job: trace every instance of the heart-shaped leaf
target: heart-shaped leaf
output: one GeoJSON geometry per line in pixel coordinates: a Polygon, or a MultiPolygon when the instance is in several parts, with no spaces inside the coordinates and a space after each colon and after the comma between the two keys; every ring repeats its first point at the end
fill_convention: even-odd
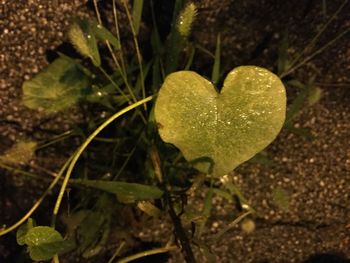
{"type": "Polygon", "coordinates": [[[166,142],[171,143],[178,147],[188,161],[196,161],[195,167],[199,170],[206,173],[211,171],[210,167],[213,163],[212,175],[219,176],[227,174],[240,164],[252,157],[273,141],[282,127],[285,119],[286,101],[285,89],[279,78],[268,70],[253,66],[244,66],[233,69],[228,75],[220,94],[216,91],[213,84],[193,71],[181,71],[169,74],[159,92],[155,108],[155,117],[158,124],[160,136],[166,142]]]}

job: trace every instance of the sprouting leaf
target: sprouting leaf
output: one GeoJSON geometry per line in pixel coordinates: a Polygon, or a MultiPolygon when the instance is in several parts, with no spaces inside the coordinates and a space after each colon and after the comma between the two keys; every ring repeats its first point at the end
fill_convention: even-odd
{"type": "Polygon", "coordinates": [[[40,73],[32,79],[24,82],[22,89],[23,89],[23,97],[22,99],[25,106],[32,109],[42,109],[48,114],[57,112],[65,109],[75,104],[83,95],[83,90],[88,87],[89,81],[87,77],[79,66],[71,61],[61,57],[56,60],[40,73]]]}
{"type": "Polygon", "coordinates": [[[287,192],[283,189],[279,187],[275,189],[274,189],[272,194],[274,202],[276,203],[276,205],[282,209],[287,210],[289,207],[290,202],[290,198],[287,192]]]}
{"type": "Polygon", "coordinates": [[[220,72],[221,54],[221,47],[220,32],[217,37],[216,47],[215,54],[214,63],[212,71],[212,75],[211,79],[212,81],[215,85],[218,83],[220,76],[220,72]]]}
{"type": "Polygon", "coordinates": [[[39,226],[29,229],[25,237],[25,243],[28,247],[31,259],[36,261],[47,260],[51,259],[54,255],[63,253],[68,251],[74,247],[74,243],[72,241],[64,240],[60,234],[54,229],[50,227],[44,226],[39,226]]]}
{"type": "MultiPolygon", "coordinates": [[[[285,88],[277,76],[265,69],[253,66],[242,66],[231,71],[226,78],[222,91],[218,93],[210,82],[194,72],[188,71],[181,71],[170,74],[166,79],[159,92],[155,107],[155,115],[161,138],[166,142],[171,143],[178,147],[188,161],[205,158],[214,162],[213,175],[222,176],[228,173],[243,162],[251,158],[274,140],[282,127],[285,118],[286,102],[285,88]]],[[[207,173],[210,166],[210,161],[194,164],[198,170],[207,173]]]]}
{"type": "Polygon", "coordinates": [[[289,47],[288,38],[288,33],[285,33],[279,46],[278,55],[277,68],[278,74],[279,76],[286,72],[290,67],[290,63],[288,53],[288,45],[289,47]]]}
{"type": "Polygon", "coordinates": [[[297,81],[293,82],[287,82],[293,86],[300,88],[300,91],[297,96],[292,102],[289,106],[288,110],[286,114],[286,118],[285,125],[289,127],[292,121],[292,120],[296,115],[302,108],[304,104],[308,97],[308,95],[312,86],[311,84],[303,84],[297,81]]]}
{"type": "Polygon", "coordinates": [[[121,48],[121,44],[119,39],[118,39],[107,29],[97,22],[98,21],[93,20],[91,23],[91,26],[94,34],[97,39],[101,41],[108,41],[114,48],[118,50],[121,48]]]}
{"type": "Polygon", "coordinates": [[[139,200],[156,199],[160,198],[163,194],[162,190],[155,186],[145,185],[135,183],[119,182],[114,181],[86,180],[76,180],[77,183],[90,187],[102,190],[117,195],[118,200],[125,202],[133,202],[139,200]]]}
{"type": "Polygon", "coordinates": [[[144,1],[142,0],[134,0],[133,5],[132,19],[134,28],[136,35],[138,35],[139,30],[142,18],[142,14],[144,1]]]}
{"type": "Polygon", "coordinates": [[[2,155],[0,157],[0,161],[10,164],[16,165],[17,164],[25,164],[27,163],[33,158],[35,149],[36,149],[37,143],[32,141],[27,140],[23,140],[16,143],[2,155]]]}
{"type": "Polygon", "coordinates": [[[322,97],[322,89],[321,89],[318,87],[312,86],[312,88],[310,90],[308,98],[308,102],[309,106],[311,106],[319,102],[322,97]]]}

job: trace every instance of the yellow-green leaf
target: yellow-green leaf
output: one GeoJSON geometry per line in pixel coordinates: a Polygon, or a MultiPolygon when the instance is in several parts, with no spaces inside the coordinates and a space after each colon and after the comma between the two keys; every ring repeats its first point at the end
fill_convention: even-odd
{"type": "Polygon", "coordinates": [[[75,104],[83,95],[83,90],[88,87],[89,81],[87,77],[81,68],[70,60],[61,57],[56,60],[40,73],[32,79],[24,82],[22,89],[23,89],[23,97],[22,99],[25,106],[32,109],[41,109],[48,114],[57,112],[65,109],[75,104]]]}
{"type": "Polygon", "coordinates": [[[206,174],[210,169],[210,163],[214,163],[213,172],[214,176],[221,176],[227,174],[240,164],[251,158],[274,140],[282,127],[285,119],[286,103],[285,87],[276,75],[265,69],[253,66],[242,66],[231,71],[226,78],[221,93],[217,92],[211,82],[194,72],[190,71],[181,71],[169,74],[159,92],[155,107],[155,117],[158,125],[161,138],[166,142],[171,143],[178,147],[188,161],[201,160],[208,160],[196,162],[195,167],[206,174]]]}
{"type": "Polygon", "coordinates": [[[33,158],[35,149],[37,145],[37,143],[32,141],[24,140],[16,143],[2,155],[0,157],[0,161],[10,164],[15,165],[21,164],[25,164],[27,163],[33,158]]]}

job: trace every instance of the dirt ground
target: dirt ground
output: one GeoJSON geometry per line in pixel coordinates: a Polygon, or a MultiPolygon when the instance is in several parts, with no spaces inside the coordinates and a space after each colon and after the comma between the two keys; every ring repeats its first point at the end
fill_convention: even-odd
{"type": "MultiPolygon", "coordinates": [[[[219,241],[209,247],[216,256],[216,262],[278,263],[289,262],[350,262],[350,67],[350,32],[293,74],[293,78],[306,82],[314,75],[316,85],[323,91],[321,100],[313,106],[305,106],[293,121],[294,128],[306,128],[310,130],[311,137],[300,136],[284,129],[276,141],[266,150],[274,163],[273,167],[250,163],[244,164],[232,174],[234,180],[258,215],[255,219],[256,229],[251,234],[244,233],[238,226],[225,233],[219,241]],[[284,189],[289,199],[289,209],[280,209],[273,200],[274,189],[284,189]]],[[[38,130],[45,136],[50,136],[50,131],[67,129],[68,122],[61,116],[47,119],[21,105],[21,86],[24,80],[29,79],[47,65],[47,50],[54,50],[65,38],[65,33],[71,17],[87,15],[85,1],[57,0],[13,1],[0,0],[0,153],[6,150],[18,139],[24,136],[34,136],[38,130]]],[[[276,60],[281,39],[288,32],[290,54],[295,56],[306,46],[344,1],[296,0],[289,1],[273,0],[240,0],[236,1],[198,0],[199,10],[192,39],[206,48],[214,52],[217,34],[221,33],[223,55],[222,60],[225,70],[236,66],[252,64],[276,70],[276,60]]],[[[27,183],[19,183],[8,172],[0,171],[0,225],[9,224],[19,218],[43,191],[43,186],[28,187],[27,183]]],[[[210,219],[210,232],[204,235],[210,245],[210,236],[235,219],[237,212],[231,204],[220,198],[215,198],[213,215],[210,219]]],[[[350,2],[346,4],[312,49],[317,50],[350,27],[350,2]]],[[[15,262],[18,250],[13,233],[0,238],[0,262],[15,262]]],[[[135,234],[141,239],[148,241],[161,241],[165,234],[172,234],[167,224],[151,225],[135,234]]],[[[209,72],[213,60],[200,52],[196,55],[194,69],[203,72],[209,72]]],[[[168,262],[182,262],[180,255],[175,255],[168,262]]],[[[295,90],[288,89],[289,101],[295,96],[295,90]]],[[[37,212],[44,215],[48,205],[47,203],[37,212]]],[[[200,197],[190,202],[200,202],[200,197]]],[[[90,262],[102,262],[100,258],[90,262]]]]}

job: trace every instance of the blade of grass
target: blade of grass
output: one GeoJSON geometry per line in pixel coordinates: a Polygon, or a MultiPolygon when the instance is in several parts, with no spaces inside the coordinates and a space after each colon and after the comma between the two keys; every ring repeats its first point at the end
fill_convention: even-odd
{"type": "Polygon", "coordinates": [[[211,78],[214,85],[216,86],[218,83],[220,76],[221,51],[221,47],[220,32],[217,36],[216,46],[214,62],[212,73],[212,78],[211,78]]]}
{"type": "Polygon", "coordinates": [[[304,86],[299,93],[295,99],[294,99],[287,112],[286,115],[285,125],[286,127],[290,125],[293,118],[302,108],[307,98],[311,88],[312,88],[312,84],[311,83],[304,85],[304,86]]]}
{"type": "Polygon", "coordinates": [[[143,2],[145,1],[141,0],[134,0],[133,5],[132,19],[133,21],[135,32],[136,35],[138,35],[141,21],[142,20],[143,2]]]}
{"type": "Polygon", "coordinates": [[[202,234],[204,231],[205,225],[210,215],[210,213],[212,209],[213,188],[213,180],[211,180],[211,184],[209,189],[207,193],[204,201],[202,213],[203,217],[203,220],[200,222],[198,232],[196,236],[199,239],[202,234]]]}
{"type": "Polygon", "coordinates": [[[289,65],[288,52],[288,35],[289,34],[285,33],[281,42],[279,45],[278,54],[277,68],[278,74],[279,76],[288,69],[289,65]]]}
{"type": "MultiPolygon", "coordinates": [[[[142,63],[142,58],[138,42],[137,38],[137,34],[136,34],[134,25],[129,9],[127,5],[126,0],[124,0],[122,1],[127,15],[130,27],[131,27],[133,38],[134,43],[136,51],[137,59],[138,61],[141,78],[142,79],[144,80],[144,75],[142,63]]],[[[142,91],[142,98],[145,98],[146,96],[145,84],[143,80],[141,83],[142,91]]],[[[146,104],[143,105],[146,112],[147,109],[147,105],[146,104]]]]}
{"type": "MultiPolygon", "coordinates": [[[[116,34],[118,39],[120,39],[120,33],[119,28],[118,15],[116,6],[116,2],[117,1],[113,0],[112,3],[113,14],[115,25],[116,34]]],[[[122,45],[120,48],[119,55],[120,53],[121,66],[122,70],[127,77],[126,71],[126,68],[124,58],[122,45]]]]}
{"type": "MultiPolygon", "coordinates": [[[[125,69],[123,69],[118,61],[117,57],[116,57],[110,44],[108,40],[106,40],[106,44],[114,62],[118,69],[128,90],[128,91],[134,102],[138,101],[137,100],[135,95],[129,83],[127,78],[127,74],[125,73],[125,69]]],[[[93,0],[96,14],[97,16],[98,22],[101,26],[102,24],[101,16],[100,14],[97,2],[97,0],[93,0]]],[[[119,33],[118,32],[117,38],[120,39],[119,33]]],[[[102,68],[103,67],[100,67],[100,71],[102,68]]],[[[105,71],[104,74],[106,75],[105,71]]]]}
{"type": "Polygon", "coordinates": [[[179,32],[178,31],[176,26],[177,22],[177,18],[183,6],[183,1],[181,0],[176,0],[175,2],[173,14],[172,24],[169,42],[168,45],[168,50],[165,63],[165,71],[166,75],[176,70],[178,63],[179,55],[183,45],[183,39],[179,32]]]}
{"type": "Polygon", "coordinates": [[[190,53],[189,58],[184,69],[185,70],[189,70],[192,65],[196,50],[194,46],[191,45],[190,48],[190,53]]]}

